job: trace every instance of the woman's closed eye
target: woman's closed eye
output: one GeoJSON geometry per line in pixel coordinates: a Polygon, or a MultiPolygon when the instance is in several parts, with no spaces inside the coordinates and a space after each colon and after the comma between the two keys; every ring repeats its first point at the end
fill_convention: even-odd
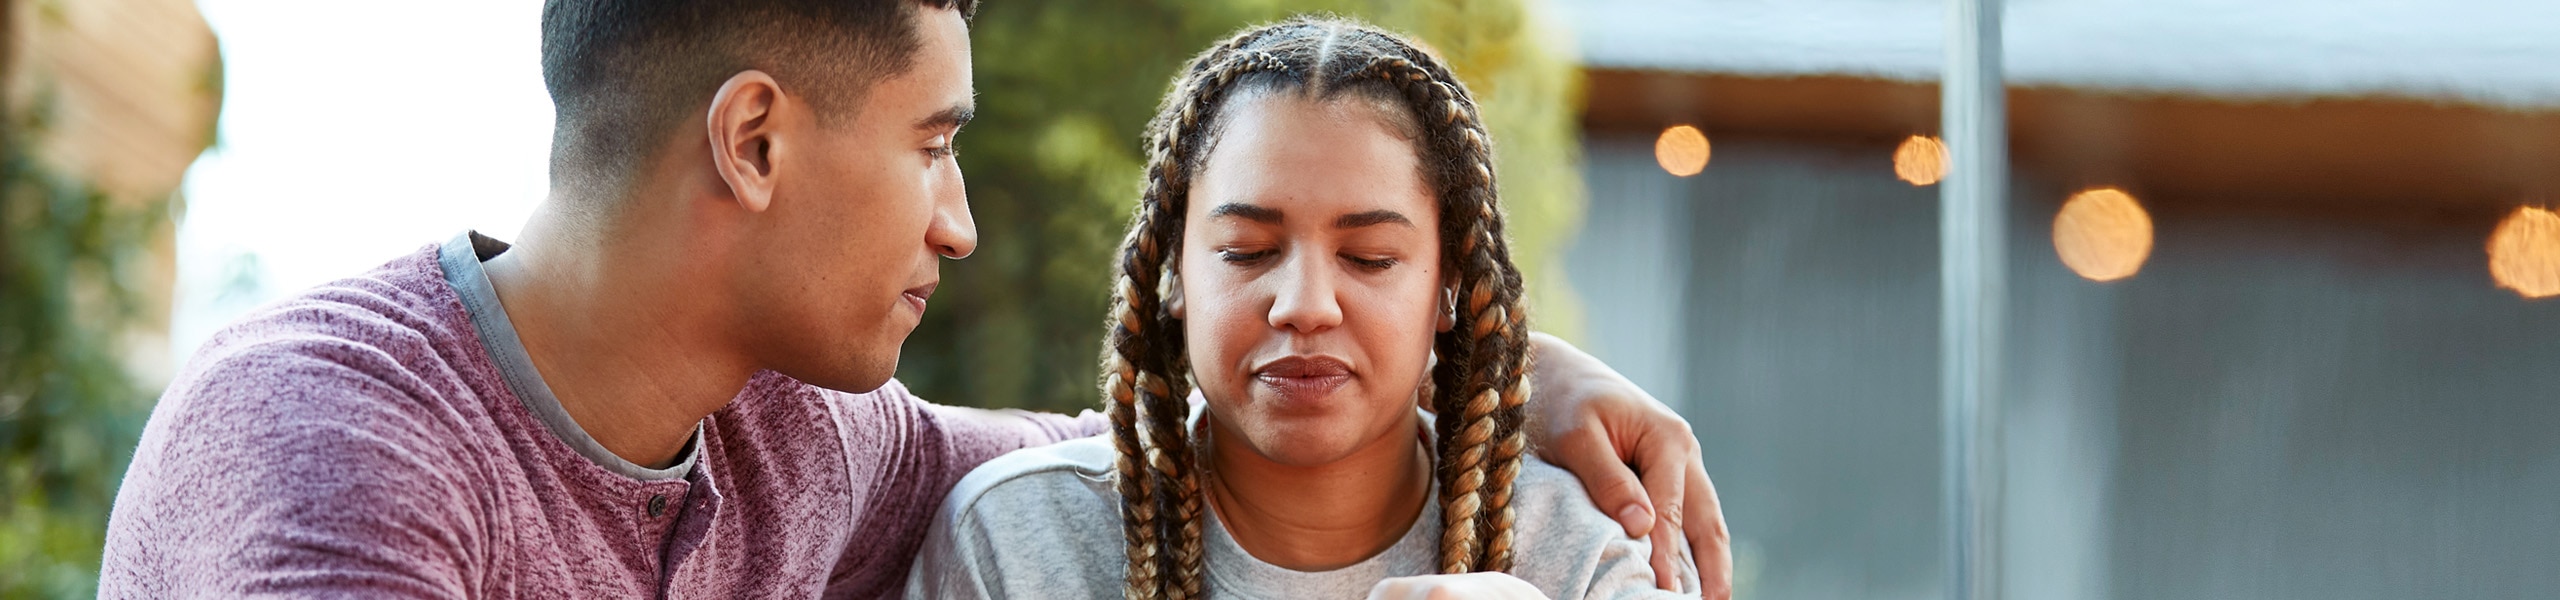
{"type": "Polygon", "coordinates": [[[1368,257],[1347,253],[1340,256],[1365,271],[1374,272],[1381,272],[1396,266],[1401,262],[1397,258],[1390,256],[1382,256],[1368,257]]]}
{"type": "Polygon", "coordinates": [[[1251,250],[1225,248],[1215,251],[1221,260],[1228,263],[1243,266],[1250,266],[1259,264],[1272,256],[1276,255],[1277,251],[1269,249],[1251,250]]]}
{"type": "MultiPolygon", "coordinates": [[[[1278,251],[1269,249],[1249,250],[1228,248],[1216,250],[1218,258],[1227,263],[1242,266],[1253,266],[1258,265],[1277,255],[1278,251]]],[[[1399,265],[1401,261],[1397,257],[1387,255],[1369,256],[1351,253],[1343,253],[1338,256],[1363,271],[1372,272],[1381,272],[1399,265]]]]}

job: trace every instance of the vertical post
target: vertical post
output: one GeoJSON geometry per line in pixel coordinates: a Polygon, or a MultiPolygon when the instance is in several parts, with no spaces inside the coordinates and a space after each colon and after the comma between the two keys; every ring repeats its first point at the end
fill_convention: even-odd
{"type": "Polygon", "coordinates": [[[2000,0],[1950,0],[1945,69],[1942,78],[1942,126],[1952,165],[1941,189],[1941,366],[1942,486],[1949,600],[1993,600],[1999,597],[1998,551],[2001,485],[1999,386],[2004,312],[2007,173],[2000,0]]]}

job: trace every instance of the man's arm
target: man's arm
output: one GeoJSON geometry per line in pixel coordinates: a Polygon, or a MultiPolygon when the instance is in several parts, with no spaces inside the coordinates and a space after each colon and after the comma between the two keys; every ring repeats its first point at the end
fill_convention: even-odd
{"type": "Polygon", "coordinates": [[[937,405],[917,397],[894,379],[873,393],[835,397],[840,428],[845,434],[852,485],[863,498],[856,508],[862,531],[830,577],[826,597],[882,597],[899,593],[937,508],[956,483],[972,469],[1009,451],[1102,433],[1108,425],[1102,415],[1089,411],[1078,417],[1018,410],[993,410],[937,405]]]}
{"type": "Polygon", "coordinates": [[[154,412],[115,503],[108,530],[100,576],[101,598],[219,597],[252,595],[459,598],[469,594],[471,548],[478,537],[458,525],[472,522],[465,504],[446,492],[453,469],[437,467],[434,446],[415,443],[435,428],[402,409],[418,406],[394,385],[342,365],[297,355],[234,353],[172,387],[154,412]]]}
{"type": "Polygon", "coordinates": [[[1681,555],[1678,540],[1687,539],[1706,600],[1730,598],[1732,573],[1728,531],[1712,484],[1704,470],[1702,453],[1686,420],[1595,358],[1548,334],[1533,333],[1532,414],[1531,438],[1541,457],[1576,474],[1597,506],[1620,521],[1629,536],[1650,536],[1653,543],[1652,559],[1658,587],[1674,590],[1681,588],[1674,565],[1681,555]]]}
{"type": "Polygon", "coordinates": [[[1015,450],[1101,434],[1108,431],[1109,421],[1103,414],[1087,409],[1074,416],[1014,409],[982,409],[919,402],[954,440],[949,461],[962,474],[989,460],[1015,450]]]}

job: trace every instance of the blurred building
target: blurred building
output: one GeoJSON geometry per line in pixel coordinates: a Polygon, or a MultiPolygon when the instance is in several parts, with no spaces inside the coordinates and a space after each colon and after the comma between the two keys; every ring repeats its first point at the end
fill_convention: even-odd
{"type": "MultiPolygon", "coordinates": [[[[187,168],[213,140],[222,74],[214,36],[191,0],[0,0],[1,56],[5,56],[5,118],[12,135],[26,135],[38,166],[93,187],[122,209],[147,212],[167,207],[173,219],[184,211],[175,193],[187,168]]],[[[141,301],[136,320],[119,341],[142,388],[154,391],[171,377],[174,363],[168,356],[169,318],[176,272],[174,222],[165,222],[152,233],[134,273],[123,274],[141,301]]]]}
{"type": "MultiPolygon", "coordinates": [[[[2010,598],[2518,598],[2560,594],[2560,373],[2560,287],[2560,218],[2523,209],[2560,204],[2560,4],[2509,0],[2420,3],[2376,1],[2055,0],[2007,3],[2007,51],[2011,158],[2003,588],[2010,598]]],[[[1744,595],[1755,598],[1933,598],[1941,593],[1937,395],[1937,153],[1912,137],[1936,135],[1943,1],[1562,0],[1585,58],[1589,220],[1568,260],[1595,351],[1685,411],[1697,426],[1737,539],[1744,595]],[[1691,149],[1665,133],[1686,123],[1707,140],[1691,149]]]]}

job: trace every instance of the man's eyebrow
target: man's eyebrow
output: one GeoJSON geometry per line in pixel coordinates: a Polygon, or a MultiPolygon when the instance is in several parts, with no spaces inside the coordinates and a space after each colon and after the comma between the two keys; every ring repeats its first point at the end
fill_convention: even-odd
{"type": "Polygon", "coordinates": [[[1282,213],[1277,210],[1248,204],[1236,203],[1226,203],[1213,208],[1207,216],[1214,218],[1225,216],[1237,216],[1256,222],[1266,224],[1279,224],[1282,220],[1282,213]]]}
{"type": "Polygon", "coordinates": [[[1405,216],[1394,211],[1381,209],[1345,215],[1335,220],[1335,227],[1341,229],[1351,229],[1383,224],[1398,224],[1412,227],[1413,223],[1405,216]]]}
{"type": "Polygon", "coordinates": [[[973,119],[976,111],[973,104],[958,104],[945,109],[918,121],[915,125],[915,129],[921,131],[956,130],[964,126],[973,119]]]}

